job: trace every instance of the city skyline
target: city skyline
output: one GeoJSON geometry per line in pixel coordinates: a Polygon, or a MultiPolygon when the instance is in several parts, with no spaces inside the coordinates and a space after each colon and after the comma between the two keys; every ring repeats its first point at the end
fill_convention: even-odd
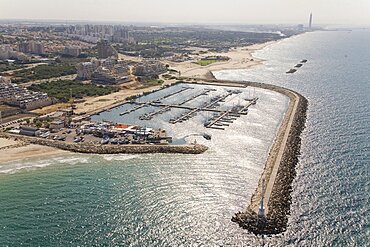
{"type": "Polygon", "coordinates": [[[140,0],[131,2],[115,0],[104,1],[100,0],[87,1],[81,0],[74,1],[70,0],[60,1],[35,0],[31,1],[19,0],[0,0],[0,19],[52,20],[69,21],[94,21],[130,23],[134,22],[143,23],[172,23],[247,24],[305,24],[310,12],[315,13],[315,24],[322,25],[351,25],[368,26],[370,22],[370,16],[366,13],[370,12],[370,1],[360,0],[355,2],[346,0],[335,1],[331,0],[323,2],[318,0],[310,1],[277,0],[247,1],[236,0],[230,1],[223,0],[215,1],[205,0],[201,2],[193,0],[185,1],[174,1],[166,0],[156,1],[140,0]],[[212,11],[209,10],[212,5],[212,11]]]}

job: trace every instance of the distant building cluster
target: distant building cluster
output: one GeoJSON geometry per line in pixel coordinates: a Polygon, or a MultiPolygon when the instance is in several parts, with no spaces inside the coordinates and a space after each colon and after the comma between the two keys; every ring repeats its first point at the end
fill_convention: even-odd
{"type": "Polygon", "coordinates": [[[20,87],[16,84],[12,83],[10,79],[0,76],[0,103],[6,104],[11,106],[15,106],[27,110],[32,110],[46,106],[51,105],[53,101],[46,93],[36,92],[30,91],[24,88],[20,87]]]}
{"type": "Polygon", "coordinates": [[[15,51],[14,50],[11,45],[0,45],[0,60],[16,60],[25,61],[29,61],[30,59],[27,55],[21,52],[15,51]]]}
{"type": "Polygon", "coordinates": [[[89,62],[85,62],[77,64],[77,79],[82,80],[92,80],[93,83],[102,84],[118,84],[126,82],[130,79],[128,77],[130,68],[126,61],[109,58],[107,59],[103,59],[99,60],[97,59],[93,59],[89,62]]]}
{"type": "Polygon", "coordinates": [[[136,65],[133,70],[133,74],[136,76],[142,76],[146,77],[151,76],[156,76],[164,73],[167,71],[167,67],[164,64],[157,61],[149,61],[147,62],[143,62],[136,65]]]}
{"type": "Polygon", "coordinates": [[[98,43],[102,39],[117,43],[133,43],[136,41],[130,36],[130,32],[126,28],[122,26],[104,25],[73,25],[75,26],[70,26],[66,28],[64,32],[66,36],[81,40],[87,42],[94,43],[98,43]]]}
{"type": "Polygon", "coordinates": [[[45,48],[43,43],[34,41],[26,41],[28,42],[23,42],[18,45],[18,50],[21,52],[31,54],[35,54],[40,55],[45,54],[45,48]]]}

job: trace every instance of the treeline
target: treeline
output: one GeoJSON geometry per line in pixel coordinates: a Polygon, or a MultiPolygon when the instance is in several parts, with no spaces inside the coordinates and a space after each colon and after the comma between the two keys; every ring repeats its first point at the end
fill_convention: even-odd
{"type": "Polygon", "coordinates": [[[64,102],[68,102],[71,97],[71,91],[73,98],[82,98],[88,96],[101,96],[109,94],[117,91],[118,89],[112,86],[106,86],[91,84],[84,84],[80,82],[68,80],[58,80],[60,81],[55,81],[38,84],[34,84],[27,88],[30,90],[42,92],[47,93],[50,97],[54,97],[64,102]]]}
{"type": "Polygon", "coordinates": [[[14,77],[13,82],[18,83],[22,83],[30,81],[45,79],[49,79],[51,78],[58,77],[75,74],[77,73],[77,71],[74,65],[62,63],[61,64],[45,65],[40,65],[31,69],[25,69],[17,71],[14,73],[15,79],[14,77]]]}
{"type": "Polygon", "coordinates": [[[23,65],[11,64],[10,64],[0,63],[0,72],[4,72],[17,69],[20,69],[26,66],[23,65]]]}

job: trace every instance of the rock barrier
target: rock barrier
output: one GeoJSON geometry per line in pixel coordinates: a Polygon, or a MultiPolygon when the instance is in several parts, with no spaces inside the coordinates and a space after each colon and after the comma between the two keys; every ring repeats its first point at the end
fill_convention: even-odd
{"type": "MultiPolygon", "coordinates": [[[[270,198],[267,205],[268,211],[267,215],[264,217],[259,217],[256,212],[255,205],[261,198],[262,184],[261,179],[268,177],[266,173],[272,170],[273,163],[268,161],[259,183],[259,187],[252,197],[250,206],[243,212],[238,212],[232,219],[232,221],[236,222],[243,228],[255,234],[261,234],[265,235],[282,233],[286,230],[288,222],[288,216],[290,213],[292,183],[296,175],[296,166],[299,160],[301,140],[301,133],[305,127],[306,117],[306,113],[308,105],[308,101],[303,96],[288,89],[271,87],[269,85],[269,89],[274,88],[274,91],[281,92],[290,98],[291,103],[292,105],[296,99],[298,102],[291,128],[280,132],[281,135],[285,134],[285,131],[289,131],[289,135],[286,143],[277,148],[283,148],[284,152],[280,161],[276,177],[270,179],[274,179],[270,198]]],[[[277,156],[277,150],[271,150],[270,156],[277,156]]],[[[278,135],[276,142],[280,143],[281,139],[278,135]]],[[[274,160],[277,157],[268,157],[274,160]]]]}
{"type": "Polygon", "coordinates": [[[258,187],[252,196],[250,204],[245,211],[236,213],[232,218],[232,221],[238,223],[239,226],[257,235],[264,234],[262,235],[279,234],[286,230],[288,222],[288,216],[290,213],[292,183],[296,175],[296,166],[298,163],[300,154],[301,134],[305,127],[306,115],[308,104],[307,99],[298,93],[292,90],[274,85],[262,83],[246,81],[239,82],[235,81],[217,80],[206,80],[206,84],[225,85],[223,86],[238,85],[256,87],[274,91],[287,96],[290,100],[288,111],[279,130],[278,134],[271,149],[263,172],[259,181],[258,187]],[[274,183],[273,184],[267,207],[268,208],[267,215],[262,217],[258,216],[258,205],[262,197],[263,190],[262,188],[270,182],[274,183]],[[276,164],[277,157],[280,149],[284,149],[281,158],[280,163],[276,164]],[[271,175],[272,171],[277,164],[279,166],[275,177],[271,175]],[[287,131],[289,131],[287,140],[283,143],[283,137],[287,131]],[[289,129],[287,127],[292,116],[294,118],[289,129]]]}
{"type": "Polygon", "coordinates": [[[16,136],[17,139],[27,143],[47,146],[73,152],[82,153],[105,154],[133,154],[156,153],[167,153],[190,154],[200,154],[205,152],[209,148],[204,145],[197,144],[195,145],[151,145],[147,144],[141,145],[98,145],[83,143],[69,143],[33,137],[16,136]]]}

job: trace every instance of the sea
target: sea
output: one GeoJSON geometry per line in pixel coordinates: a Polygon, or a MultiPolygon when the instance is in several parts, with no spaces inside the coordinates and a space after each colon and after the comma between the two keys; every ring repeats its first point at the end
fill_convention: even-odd
{"type": "MultiPolygon", "coordinates": [[[[199,155],[178,155],[156,154],[134,155],[89,155],[73,154],[31,159],[0,164],[0,246],[370,246],[370,200],[370,30],[353,30],[349,31],[319,31],[306,33],[282,40],[256,52],[255,56],[264,60],[263,64],[248,70],[224,71],[215,72],[217,79],[264,82],[293,89],[305,96],[309,101],[306,127],[302,135],[302,147],[292,192],[292,201],[287,232],[272,236],[256,236],[247,232],[231,221],[233,214],[247,207],[251,195],[255,189],[270,147],[287,107],[287,98],[274,92],[256,89],[246,93],[259,96],[260,100],[250,111],[248,115],[237,120],[224,131],[212,130],[212,140],[208,142],[199,137],[188,137],[188,142],[196,140],[211,147],[206,153],[199,155]],[[306,63],[293,74],[285,73],[303,59],[308,59],[306,63]]],[[[173,133],[189,134],[200,129],[201,116],[173,129],[173,133]]]]}

